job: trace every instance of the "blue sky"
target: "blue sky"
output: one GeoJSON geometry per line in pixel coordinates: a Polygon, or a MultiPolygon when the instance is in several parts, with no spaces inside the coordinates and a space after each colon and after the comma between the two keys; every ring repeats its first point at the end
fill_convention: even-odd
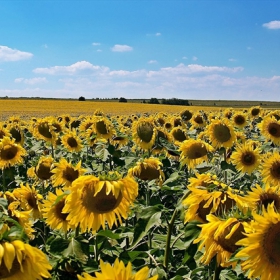
{"type": "Polygon", "coordinates": [[[76,98],[83,96],[88,99],[121,97],[130,98],[173,98],[192,99],[280,101],[280,1],[236,0],[195,0],[191,1],[185,0],[125,0],[121,1],[93,0],[1,0],[0,13],[0,96],[17,97],[49,97],[76,98]]]}

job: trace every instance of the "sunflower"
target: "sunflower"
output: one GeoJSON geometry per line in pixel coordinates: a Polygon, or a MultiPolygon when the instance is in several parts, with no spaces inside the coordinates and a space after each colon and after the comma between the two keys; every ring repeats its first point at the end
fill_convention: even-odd
{"type": "Polygon", "coordinates": [[[234,193],[229,187],[214,180],[213,183],[209,184],[207,188],[189,187],[188,188],[191,192],[187,198],[182,201],[182,205],[186,208],[185,214],[184,223],[195,220],[205,223],[207,222],[206,216],[211,213],[220,215],[232,209],[235,205],[242,209],[244,203],[243,199],[239,195],[234,193]]]}
{"type": "Polygon", "coordinates": [[[264,207],[261,215],[254,212],[252,214],[254,220],[245,227],[245,238],[238,241],[236,245],[244,247],[234,256],[241,259],[241,268],[248,273],[248,278],[258,278],[268,280],[273,280],[280,279],[280,272],[279,268],[280,262],[280,249],[279,245],[280,225],[280,214],[276,212],[273,203],[268,205],[267,210],[264,207]]]}
{"type": "Polygon", "coordinates": [[[236,146],[236,150],[231,154],[230,158],[231,162],[235,165],[237,170],[243,173],[247,173],[250,174],[259,167],[261,160],[260,155],[261,151],[258,147],[256,148],[250,143],[252,142],[245,142],[244,144],[240,144],[236,146]]]}
{"type": "Polygon", "coordinates": [[[62,230],[66,233],[70,228],[74,229],[74,227],[69,225],[69,221],[67,220],[68,214],[63,211],[63,209],[65,205],[65,201],[68,194],[61,189],[57,188],[56,187],[55,193],[56,191],[56,194],[49,192],[46,200],[43,201],[42,210],[45,221],[50,227],[52,229],[62,230]]]}
{"type": "Polygon", "coordinates": [[[27,154],[25,149],[22,146],[15,143],[15,139],[9,139],[11,138],[5,136],[0,142],[0,168],[3,169],[19,164],[23,163],[23,157],[27,154]]]}
{"type": "Polygon", "coordinates": [[[232,266],[233,268],[237,265],[237,261],[231,261],[230,258],[236,251],[240,246],[237,246],[235,243],[245,237],[244,233],[243,235],[244,228],[243,224],[238,219],[231,217],[226,220],[222,220],[215,216],[210,213],[207,217],[208,223],[199,225],[202,229],[198,237],[192,242],[195,244],[200,242],[198,249],[201,250],[204,248],[204,252],[200,260],[203,264],[209,264],[212,259],[216,256],[216,263],[221,266],[224,267],[232,266]]]}
{"type": "Polygon", "coordinates": [[[48,270],[53,269],[47,259],[46,255],[39,249],[28,244],[26,244],[20,240],[15,240],[10,242],[1,240],[0,245],[0,264],[0,279],[15,280],[21,279],[30,280],[42,280],[48,278],[52,278],[48,270]]]}
{"type": "Polygon", "coordinates": [[[0,140],[4,138],[5,137],[10,137],[11,135],[6,126],[7,125],[5,125],[1,123],[0,124],[0,140]]]}
{"type": "Polygon", "coordinates": [[[68,130],[61,138],[62,145],[70,152],[79,152],[83,148],[82,141],[75,130],[68,130]]]}
{"type": "Polygon", "coordinates": [[[275,145],[280,146],[280,120],[278,120],[274,117],[273,116],[269,116],[264,118],[261,123],[258,124],[258,128],[259,128],[261,133],[266,139],[266,140],[270,141],[275,144],[275,145]]]}
{"type": "Polygon", "coordinates": [[[54,129],[54,128],[51,124],[51,119],[49,118],[42,118],[44,119],[40,119],[33,123],[33,131],[32,131],[35,138],[45,140],[46,142],[54,144],[56,140],[56,135],[54,129]]]}
{"type": "Polygon", "coordinates": [[[244,128],[247,124],[247,115],[242,112],[236,112],[232,117],[232,122],[235,128],[236,127],[240,129],[244,128]]]}
{"type": "Polygon", "coordinates": [[[128,170],[128,175],[137,177],[138,178],[142,180],[147,181],[155,180],[161,185],[165,178],[164,172],[162,170],[163,164],[156,158],[147,158],[145,159],[137,162],[136,166],[128,170]]]}
{"type": "MultiPolygon", "coordinates": [[[[42,180],[46,180],[50,179],[53,174],[51,171],[52,166],[53,162],[53,158],[48,156],[42,156],[37,164],[34,169],[34,172],[38,178],[42,180]]],[[[29,172],[32,178],[32,167],[29,172]]]]}
{"type": "Polygon", "coordinates": [[[192,111],[188,110],[184,110],[180,112],[180,115],[184,122],[186,122],[190,121],[193,115],[192,111]]]}
{"type": "Polygon", "coordinates": [[[200,128],[202,128],[206,126],[206,121],[203,115],[201,114],[203,113],[194,113],[190,121],[192,125],[190,129],[190,130],[200,128]]]}
{"type": "Polygon", "coordinates": [[[268,154],[266,158],[264,159],[262,164],[261,167],[261,173],[263,181],[265,184],[268,183],[275,186],[280,186],[280,156],[279,152],[275,152],[271,154],[268,154]]]}
{"type": "Polygon", "coordinates": [[[187,165],[189,168],[193,169],[199,164],[208,160],[208,153],[214,151],[213,147],[207,143],[199,139],[195,140],[196,139],[190,139],[182,142],[179,148],[180,154],[180,160],[182,165],[187,165]]]}
{"type": "Polygon", "coordinates": [[[158,275],[152,276],[154,277],[149,277],[149,268],[146,266],[140,269],[138,272],[134,273],[132,269],[132,265],[129,261],[126,267],[123,261],[118,261],[120,260],[116,259],[112,267],[109,263],[104,263],[101,259],[100,262],[100,266],[101,272],[97,272],[95,273],[95,277],[91,276],[87,273],[83,273],[83,275],[77,275],[78,279],[79,280],[103,280],[107,279],[114,280],[156,280],[158,279],[158,275]]]}
{"type": "Polygon", "coordinates": [[[82,132],[86,132],[94,123],[91,117],[86,117],[86,118],[82,120],[80,126],[79,125],[79,130],[82,132]]]}
{"type": "Polygon", "coordinates": [[[137,121],[133,122],[132,130],[133,132],[133,138],[137,145],[139,145],[142,149],[147,150],[151,149],[155,142],[156,136],[156,128],[153,123],[153,119],[150,117],[142,117],[137,121]]]}
{"type": "Polygon", "coordinates": [[[228,148],[232,147],[236,140],[236,136],[233,127],[228,119],[222,119],[224,120],[215,119],[217,120],[212,120],[210,125],[208,125],[207,130],[207,134],[209,135],[209,139],[213,147],[218,148],[225,147],[223,148],[228,148]]]}
{"type": "Polygon", "coordinates": [[[42,202],[43,196],[38,192],[40,191],[36,190],[34,184],[31,188],[27,182],[25,186],[23,185],[25,184],[21,183],[19,188],[18,188],[13,191],[14,196],[21,202],[21,208],[26,211],[31,211],[30,213],[31,217],[35,220],[41,218],[41,214],[42,202]]]}
{"type": "Polygon", "coordinates": [[[114,224],[118,226],[118,220],[121,224],[123,218],[127,218],[130,207],[138,194],[138,185],[135,180],[131,177],[120,178],[120,176],[117,172],[113,172],[105,176],[101,176],[98,178],[92,175],[87,175],[81,176],[74,181],[70,189],[70,193],[66,199],[65,205],[63,209],[63,213],[69,213],[67,219],[71,225],[80,226],[81,231],[84,232],[91,230],[95,232],[101,227],[105,229],[106,221],[110,229],[114,224]]]}
{"type": "Polygon", "coordinates": [[[256,184],[256,186],[251,188],[251,192],[250,190],[244,197],[244,200],[247,201],[249,208],[256,211],[261,210],[264,205],[266,209],[269,204],[274,203],[274,206],[277,211],[280,211],[280,191],[279,187],[273,187],[268,184],[262,187],[258,184],[256,184]]]}
{"type": "Polygon", "coordinates": [[[72,183],[75,180],[86,172],[86,169],[81,168],[81,161],[75,166],[70,163],[69,164],[65,158],[61,158],[59,162],[60,163],[54,163],[54,168],[51,170],[52,176],[53,187],[62,186],[69,187],[72,183]]]}
{"type": "Polygon", "coordinates": [[[176,127],[172,127],[174,128],[170,131],[170,135],[172,136],[174,143],[180,145],[180,143],[188,139],[187,135],[186,134],[186,130],[182,128],[184,127],[178,126],[176,127]]]}
{"type": "Polygon", "coordinates": [[[251,107],[250,110],[250,115],[253,119],[258,118],[261,114],[261,107],[259,106],[253,106],[255,107],[251,107]]]}
{"type": "Polygon", "coordinates": [[[22,129],[17,125],[11,125],[6,129],[8,129],[11,135],[15,140],[15,143],[18,144],[23,145],[24,141],[24,135],[22,129]]]}
{"type": "Polygon", "coordinates": [[[97,138],[100,138],[109,139],[114,135],[115,131],[114,127],[112,123],[107,117],[101,116],[97,116],[93,118],[93,129],[95,132],[97,136],[97,138]]]}

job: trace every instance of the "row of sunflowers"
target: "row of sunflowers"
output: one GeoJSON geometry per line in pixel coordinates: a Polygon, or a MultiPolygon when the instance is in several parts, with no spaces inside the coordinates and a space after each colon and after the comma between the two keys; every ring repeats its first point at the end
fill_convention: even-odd
{"type": "Polygon", "coordinates": [[[214,112],[192,109],[188,107],[177,114],[157,113],[153,114],[107,115],[98,109],[91,115],[72,116],[64,115],[24,120],[14,115],[0,124],[0,166],[1,170],[0,221],[0,279],[16,280],[21,279],[76,279],[80,280],[103,279],[129,280],[162,279],[174,280],[189,279],[279,279],[280,250],[278,237],[280,233],[280,152],[280,112],[276,110],[267,110],[257,107],[242,110],[222,109],[214,112]]]}

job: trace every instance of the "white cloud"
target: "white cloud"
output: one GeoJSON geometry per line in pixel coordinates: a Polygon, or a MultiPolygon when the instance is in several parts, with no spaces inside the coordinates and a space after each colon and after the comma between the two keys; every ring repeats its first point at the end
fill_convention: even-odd
{"type": "Polygon", "coordinates": [[[149,59],[148,64],[156,64],[157,62],[157,60],[150,60],[149,59]]]}
{"type": "Polygon", "coordinates": [[[233,58],[231,58],[227,59],[231,62],[233,62],[237,61],[237,60],[233,58]]]}
{"type": "Polygon", "coordinates": [[[102,52],[102,50],[101,49],[97,49],[97,52],[102,52]]]}
{"type": "Polygon", "coordinates": [[[68,66],[55,66],[47,68],[37,68],[33,70],[34,73],[41,74],[60,75],[71,75],[78,74],[84,72],[88,72],[90,73],[98,71],[106,71],[107,67],[97,66],[92,64],[86,61],[80,61],[68,66]]]}
{"type": "Polygon", "coordinates": [[[94,46],[100,46],[102,44],[98,42],[95,42],[91,44],[94,46]]]}
{"type": "Polygon", "coordinates": [[[193,61],[197,61],[199,59],[195,56],[193,56],[192,59],[193,61]]]}
{"type": "Polygon", "coordinates": [[[157,36],[161,36],[161,34],[162,33],[158,32],[154,35],[157,36]]]}
{"type": "Polygon", "coordinates": [[[26,84],[31,85],[42,83],[46,83],[47,81],[48,80],[44,77],[37,77],[28,79],[21,78],[17,78],[13,81],[16,83],[22,83],[26,84]]]}
{"type": "Polygon", "coordinates": [[[130,46],[126,45],[121,45],[117,44],[115,45],[110,49],[114,52],[126,52],[131,51],[134,49],[130,46]]]}
{"type": "Polygon", "coordinates": [[[185,56],[183,56],[182,59],[186,60],[189,59],[185,56]]]}
{"type": "Polygon", "coordinates": [[[33,55],[32,53],[20,51],[16,49],[12,49],[6,46],[4,46],[0,45],[0,61],[17,61],[21,60],[30,59],[33,55]]]}
{"type": "Polygon", "coordinates": [[[276,20],[272,21],[269,21],[271,22],[265,23],[264,22],[263,27],[265,27],[269,29],[280,29],[280,21],[276,20]]]}

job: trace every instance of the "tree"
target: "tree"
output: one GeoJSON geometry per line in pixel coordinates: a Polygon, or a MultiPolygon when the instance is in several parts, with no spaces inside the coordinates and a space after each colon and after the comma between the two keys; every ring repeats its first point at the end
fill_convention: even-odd
{"type": "Polygon", "coordinates": [[[120,97],[119,99],[119,103],[120,102],[126,103],[127,101],[127,99],[123,97],[120,97]]]}
{"type": "Polygon", "coordinates": [[[160,104],[160,103],[157,98],[151,98],[149,102],[151,104],[160,104]]]}
{"type": "Polygon", "coordinates": [[[85,97],[81,96],[79,97],[79,101],[85,101],[86,100],[85,97]]]}

